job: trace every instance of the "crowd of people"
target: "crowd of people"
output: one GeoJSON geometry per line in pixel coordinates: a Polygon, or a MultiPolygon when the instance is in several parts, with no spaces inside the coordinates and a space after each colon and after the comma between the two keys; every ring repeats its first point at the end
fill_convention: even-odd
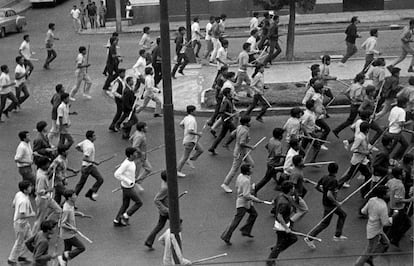
{"type": "MultiPolygon", "coordinates": [[[[339,217],[333,241],[347,241],[343,229],[347,215],[341,206],[346,202],[337,198],[338,189],[347,189],[360,171],[363,182],[354,193],[360,192],[365,203],[356,210],[362,218],[367,218],[367,248],[354,265],[373,264],[373,253],[384,253],[391,244],[399,247],[400,240],[411,226],[413,191],[412,169],[414,160],[404,132],[414,133],[409,127],[414,116],[414,76],[409,77],[409,86],[403,87],[399,80],[400,69],[395,66],[411,51],[410,44],[413,40],[414,20],[410,21],[401,36],[403,53],[401,58],[386,67],[384,58],[374,58],[381,53],[376,50],[377,30],[370,30],[371,38],[362,44],[366,52],[366,62],[344,93],[350,101],[350,114],[346,121],[332,130],[327,122],[329,105],[334,97],[328,83],[336,79],[328,70],[332,59],[327,55],[323,56],[321,65],[315,64],[310,67],[311,75],[303,101],[304,106],[292,108],[284,127],[275,127],[265,147],[268,153],[266,175],[256,184],[251,183],[251,175],[255,165],[251,153],[264,139],[252,145],[250,141],[251,113],[260,102],[262,109],[255,119],[263,124],[263,117],[270,104],[264,95],[265,89],[264,71],[281,52],[278,42],[278,16],[267,12],[260,23],[256,12],[250,23],[251,35],[237,58],[237,73],[229,71],[228,42],[224,37],[226,16],[211,17],[204,37],[201,32],[198,18],[193,18],[192,40],[186,40],[186,29],[180,26],[175,39],[177,60],[171,75],[174,79],[177,72],[183,75],[188,61],[186,49],[191,46],[195,49],[195,55],[199,57],[202,36],[207,41],[204,57],[219,68],[212,87],[216,90],[217,105],[213,117],[198,131],[195,106],[189,105],[186,109],[187,114],[179,124],[183,131],[183,155],[177,164],[177,177],[184,177],[183,168],[186,163],[191,169],[205,150],[199,142],[205,128],[210,125],[210,131],[215,138],[208,151],[214,156],[220,142],[231,133],[223,146],[227,148],[234,141],[233,163],[221,186],[225,193],[232,193],[232,182],[236,177],[235,186],[237,191],[236,212],[234,219],[220,237],[227,245],[231,245],[231,236],[245,214],[249,214],[246,224],[240,229],[243,237],[254,237],[251,232],[258,214],[252,203],[272,204],[277,241],[268,258],[267,265],[274,265],[279,254],[297,241],[297,236],[302,235],[308,247],[315,250],[318,234],[329,226],[333,213],[339,217]],[[316,159],[320,152],[328,152],[328,137],[331,132],[338,138],[341,131],[350,126],[354,132],[353,138],[343,141],[345,149],[352,153],[349,169],[343,177],[337,177],[338,163],[328,162],[328,172],[314,184],[316,190],[322,193],[323,219],[306,234],[295,232],[295,227],[310,209],[305,200],[306,193],[305,182],[313,182],[304,177],[303,168],[313,166],[318,167],[324,164],[316,159]],[[253,93],[252,102],[246,111],[235,109],[236,93],[244,82],[249,88],[248,94],[253,93]],[[257,194],[273,178],[280,192],[272,202],[260,199],[257,194]],[[385,127],[378,126],[379,119],[388,115],[385,127]],[[250,79],[248,67],[255,67],[250,79]],[[370,140],[370,128],[377,132],[370,140]],[[216,131],[221,127],[220,135],[216,136],[216,131]]],[[[20,140],[14,159],[22,179],[13,202],[16,240],[8,259],[9,266],[29,261],[23,254],[25,246],[32,252],[35,265],[46,265],[51,259],[57,259],[60,265],[64,265],[86,250],[79,237],[89,240],[76,228],[75,215],[85,215],[77,210],[76,201],[90,175],[97,180],[84,196],[93,201],[98,200],[98,192],[104,181],[97,166],[104,162],[96,160],[94,143],[97,137],[94,131],[87,130],[83,141],[75,145],[75,149],[82,153],[82,168],[78,170],[68,168],[67,155],[74,143],[70,131],[70,102],[76,101],[76,94],[84,81],[83,96],[90,100],[89,90],[92,82],[87,73],[89,67],[87,47],[80,46],[76,62],[76,85],[68,93],[62,84],[56,84],[56,94],[52,97],[51,130],[45,120],[36,124],[37,135],[32,146],[28,130],[17,133],[20,140]],[[64,243],[64,251],[60,254],[48,252],[50,237],[56,227],[60,229],[60,237],[64,243]],[[67,187],[67,171],[82,175],[74,189],[67,187]],[[33,229],[29,222],[30,217],[36,217],[33,229]],[[30,202],[34,197],[36,208],[30,202]]],[[[109,40],[106,66],[102,74],[107,76],[103,89],[106,95],[115,101],[116,112],[108,130],[114,132],[122,131],[122,138],[131,141],[125,151],[125,159],[114,172],[114,177],[119,180],[122,193],[122,204],[113,221],[115,227],[128,227],[130,218],[143,204],[136,190],[143,191],[142,182],[154,172],[147,155],[147,124],[139,119],[139,114],[151,100],[156,103],[154,118],[161,117],[161,102],[157,96],[162,78],[160,39],[152,40],[149,27],[145,27],[140,42],[139,57],[128,76],[126,69],[118,67],[123,58],[117,53],[119,37],[115,32],[109,40]],[[128,208],[131,199],[135,204],[128,208]]],[[[9,118],[9,112],[18,111],[22,103],[30,96],[25,82],[32,72],[30,38],[26,34],[16,59],[15,82],[11,82],[8,65],[1,66],[0,86],[1,100],[0,113],[9,118]],[[5,108],[8,98],[12,103],[5,108]],[[15,87],[15,94],[10,90],[15,87]]],[[[154,200],[159,212],[159,222],[144,242],[151,250],[157,234],[164,228],[169,215],[167,173],[161,171],[161,188],[154,200]]],[[[346,31],[347,53],[342,63],[354,53],[358,19],[354,17],[346,31]]],[[[47,58],[43,68],[48,69],[56,54],[53,48],[55,24],[50,22],[46,40],[47,58]]],[[[180,252],[164,252],[164,265],[191,264],[180,252]]],[[[176,245],[176,238],[168,230],[159,238],[169,248],[176,245]]],[[[91,26],[97,24],[94,13],[88,12],[91,26]]]]}

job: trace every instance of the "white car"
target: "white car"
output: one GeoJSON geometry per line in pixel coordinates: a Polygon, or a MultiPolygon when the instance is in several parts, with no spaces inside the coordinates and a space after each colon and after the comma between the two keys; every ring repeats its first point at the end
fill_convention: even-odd
{"type": "Polygon", "coordinates": [[[7,8],[0,8],[0,38],[1,38],[5,37],[7,33],[12,32],[21,32],[23,31],[23,27],[27,25],[26,20],[27,19],[23,16],[18,15],[13,9],[7,8]]]}

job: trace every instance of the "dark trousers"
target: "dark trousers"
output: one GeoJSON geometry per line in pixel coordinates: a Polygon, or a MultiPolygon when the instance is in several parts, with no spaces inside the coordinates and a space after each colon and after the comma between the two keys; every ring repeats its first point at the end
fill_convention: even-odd
{"type": "Polygon", "coordinates": [[[61,132],[59,138],[59,144],[57,144],[66,148],[64,149],[68,149],[73,145],[74,141],[71,135],[67,132],[61,132]]]}
{"type": "Polygon", "coordinates": [[[121,124],[125,121],[125,119],[129,117],[131,110],[124,110],[123,109],[122,114],[118,120],[115,124],[116,129],[117,128],[120,128],[121,124]]]}
{"type": "Polygon", "coordinates": [[[320,127],[322,131],[322,136],[321,134],[320,139],[325,140],[326,140],[331,130],[329,126],[324,119],[317,119],[315,122],[316,125],[320,127]]]}
{"type": "Polygon", "coordinates": [[[147,244],[152,246],[155,240],[156,236],[164,227],[169,217],[168,215],[161,215],[160,213],[158,222],[154,229],[153,229],[147,238],[145,242],[147,244]]]}
{"type": "Polygon", "coordinates": [[[400,160],[403,156],[408,147],[409,146],[407,141],[402,134],[402,132],[395,134],[391,133],[387,133],[387,136],[390,136],[393,140],[393,150],[394,150],[399,142],[400,146],[395,154],[394,153],[393,159],[398,160],[400,160]]]}
{"type": "Polygon", "coordinates": [[[89,191],[86,193],[88,194],[97,192],[104,181],[96,166],[92,165],[88,166],[82,166],[81,171],[81,176],[79,181],[75,188],[75,192],[77,196],[83,188],[89,176],[90,175],[96,179],[96,181],[89,191]]]}
{"type": "Polygon", "coordinates": [[[118,75],[118,65],[108,64],[106,66],[106,70],[108,75],[105,81],[103,88],[103,90],[108,90],[110,86],[112,81],[116,79],[118,75]]]}
{"type": "MultiPolygon", "coordinates": [[[[336,214],[338,217],[335,233],[335,236],[338,237],[342,235],[342,232],[345,220],[347,215],[346,214],[341,208],[342,207],[339,207],[330,215],[317,227],[308,235],[312,236],[316,236],[321,232],[328,227],[334,214],[336,214]]],[[[335,207],[330,207],[324,206],[324,210],[323,217],[324,217],[330,213],[334,208],[335,207]]]]}
{"type": "Polygon", "coordinates": [[[63,194],[66,189],[66,187],[61,183],[59,183],[55,185],[55,191],[54,200],[60,205],[64,204],[62,202],[62,198],[63,194]]]}
{"type": "Polygon", "coordinates": [[[122,100],[118,98],[115,98],[116,108],[116,112],[109,128],[114,128],[116,125],[122,114],[122,100]]]}
{"type": "Polygon", "coordinates": [[[69,251],[69,254],[67,259],[72,259],[74,258],[86,250],[84,244],[75,236],[73,237],[68,239],[64,239],[64,251],[69,251]],[[73,249],[72,251],[72,247],[76,247],[73,249]]]}
{"type": "Polygon", "coordinates": [[[376,133],[372,139],[370,140],[370,144],[373,145],[374,145],[381,136],[383,132],[383,131],[379,125],[374,121],[373,120],[370,124],[370,129],[374,130],[376,133]]]}
{"type": "Polygon", "coordinates": [[[255,186],[254,193],[256,194],[272,179],[270,178],[275,178],[278,171],[274,169],[275,165],[269,165],[268,163],[267,168],[267,170],[264,176],[255,186]]]}
{"type": "Polygon", "coordinates": [[[395,215],[393,215],[393,221],[392,225],[385,230],[385,232],[390,241],[393,245],[399,246],[399,243],[401,239],[407,231],[411,226],[411,221],[407,214],[406,215],[406,210],[405,208],[401,210],[395,215]]]}
{"type": "Polygon", "coordinates": [[[34,67],[31,61],[30,60],[26,60],[25,58],[24,63],[24,65],[27,71],[28,76],[30,76],[33,71],[34,67]]]}
{"type": "Polygon", "coordinates": [[[250,115],[251,111],[260,103],[262,107],[261,111],[260,112],[257,117],[257,119],[259,119],[264,115],[266,111],[269,107],[267,103],[261,94],[254,94],[253,100],[251,104],[249,106],[244,115],[250,115]]]}
{"type": "Polygon", "coordinates": [[[222,128],[219,135],[214,141],[210,149],[216,149],[219,143],[223,140],[227,133],[228,132],[232,133],[231,132],[236,129],[235,125],[231,122],[232,119],[227,120],[229,121],[223,122],[222,128]]]}
{"type": "Polygon", "coordinates": [[[216,90],[216,104],[215,109],[213,115],[208,122],[208,125],[211,126],[213,125],[219,114],[220,109],[223,98],[223,96],[220,92],[220,90],[216,90]]]}
{"type": "Polygon", "coordinates": [[[18,171],[20,175],[21,175],[23,180],[27,180],[31,182],[34,186],[35,184],[36,179],[31,166],[24,166],[22,167],[18,167],[18,171]]]}
{"type": "MultiPolygon", "coordinates": [[[[279,255],[281,252],[285,250],[296,242],[298,241],[297,236],[291,233],[287,233],[283,231],[278,231],[276,232],[277,236],[277,241],[275,245],[271,248],[271,252],[268,258],[269,260],[276,259],[279,255]]],[[[272,266],[276,265],[275,261],[267,261],[267,266],[272,266]]]]}
{"type": "Polygon", "coordinates": [[[269,63],[271,64],[272,62],[281,52],[282,51],[279,45],[278,40],[270,40],[269,43],[270,47],[269,49],[269,53],[264,62],[264,66],[265,65],[269,63]]]}
{"type": "Polygon", "coordinates": [[[11,111],[16,108],[19,104],[18,100],[17,99],[12,92],[8,92],[10,93],[0,95],[0,119],[3,112],[4,111],[7,113],[11,111]],[[7,110],[4,110],[6,105],[7,99],[11,100],[13,102],[5,109],[7,110]]]}
{"type": "Polygon", "coordinates": [[[51,62],[57,57],[57,54],[55,50],[53,49],[47,49],[47,57],[44,64],[45,67],[48,67],[51,62]]]}
{"type": "Polygon", "coordinates": [[[258,45],[258,48],[261,50],[263,50],[268,43],[267,41],[268,39],[266,35],[261,35],[260,38],[258,45]]]}
{"type": "Polygon", "coordinates": [[[162,67],[161,63],[153,63],[154,73],[154,80],[156,87],[162,79],[162,67]]]}
{"type": "Polygon", "coordinates": [[[130,119],[126,122],[123,125],[122,129],[123,133],[122,132],[123,136],[121,136],[125,139],[128,139],[130,135],[131,130],[134,124],[138,123],[138,117],[137,117],[135,112],[133,112],[130,119]]]}
{"type": "Polygon", "coordinates": [[[22,104],[30,95],[28,91],[27,87],[25,83],[21,83],[18,87],[15,88],[16,93],[16,97],[20,105],[21,104],[22,104]],[[21,94],[23,91],[23,95],[21,98],[21,94]]]}
{"type": "Polygon", "coordinates": [[[353,55],[357,52],[357,48],[355,44],[355,43],[346,42],[346,44],[347,48],[346,53],[343,57],[341,61],[343,63],[344,63],[353,55]]]}
{"type": "Polygon", "coordinates": [[[349,116],[346,121],[341,124],[336,128],[332,131],[336,134],[339,134],[342,130],[349,126],[353,124],[358,115],[358,110],[360,106],[360,105],[351,104],[349,116]]]}
{"type": "Polygon", "coordinates": [[[240,228],[241,233],[250,234],[255,221],[258,215],[254,207],[255,206],[250,206],[250,208],[249,209],[242,207],[237,208],[236,214],[233,220],[227,229],[222,233],[221,238],[226,241],[230,241],[232,234],[237,227],[240,223],[246,212],[249,213],[248,219],[247,220],[244,226],[240,228]]]}
{"type": "Polygon", "coordinates": [[[126,212],[128,216],[132,216],[143,204],[134,188],[135,187],[130,188],[126,188],[122,187],[122,193],[123,191],[122,200],[122,204],[119,210],[115,219],[119,222],[119,220],[125,212],[126,212]],[[135,203],[128,211],[127,210],[130,204],[131,199],[135,203]]]}
{"type": "MultiPolygon", "coordinates": [[[[389,246],[389,241],[387,237],[382,233],[380,233],[374,237],[370,239],[368,239],[368,244],[364,252],[364,254],[377,253],[382,253],[386,252],[389,246]]],[[[367,263],[369,262],[373,263],[373,260],[374,256],[367,255],[363,255],[358,258],[358,259],[354,266],[364,266],[366,262],[367,263]]]]}
{"type": "Polygon", "coordinates": [[[358,163],[354,165],[351,164],[351,166],[345,176],[339,179],[338,182],[338,186],[340,187],[346,182],[353,178],[356,174],[359,171],[365,178],[367,181],[371,176],[371,172],[368,166],[361,163],[358,163]]]}
{"type": "Polygon", "coordinates": [[[186,66],[189,62],[187,55],[185,53],[181,53],[177,55],[177,61],[172,71],[172,76],[175,77],[175,75],[178,69],[179,69],[179,72],[182,72],[186,66]]]}
{"type": "Polygon", "coordinates": [[[365,62],[364,66],[362,70],[363,75],[364,74],[368,71],[369,67],[373,61],[374,59],[374,54],[366,54],[365,57],[365,62]]]}

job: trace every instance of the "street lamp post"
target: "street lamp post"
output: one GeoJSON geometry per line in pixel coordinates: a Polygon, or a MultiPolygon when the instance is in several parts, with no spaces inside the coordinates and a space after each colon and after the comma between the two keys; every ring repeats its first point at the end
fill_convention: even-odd
{"type": "Polygon", "coordinates": [[[173,233],[181,247],[181,241],[179,236],[180,228],[180,220],[178,196],[177,171],[176,166],[176,152],[175,139],[174,118],[172,98],[171,66],[170,43],[168,8],[168,0],[160,0],[160,23],[161,45],[162,69],[163,92],[164,128],[164,136],[166,161],[169,205],[169,216],[171,233],[173,233]]]}
{"type": "MultiPolygon", "coordinates": [[[[187,33],[186,37],[188,42],[191,42],[191,33],[192,35],[191,28],[191,0],[185,0],[186,22],[186,27],[187,33]]],[[[192,45],[188,45],[190,46],[186,49],[186,54],[190,63],[196,63],[196,60],[194,52],[192,45]]]]}
{"type": "Polygon", "coordinates": [[[116,32],[120,33],[121,31],[122,33],[122,25],[121,20],[122,22],[121,13],[121,6],[120,1],[122,0],[115,0],[115,4],[116,20],[116,32]]]}

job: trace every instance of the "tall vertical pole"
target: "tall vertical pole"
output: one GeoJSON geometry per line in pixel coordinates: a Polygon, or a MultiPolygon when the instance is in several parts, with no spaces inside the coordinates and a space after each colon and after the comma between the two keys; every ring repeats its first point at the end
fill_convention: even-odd
{"type": "Polygon", "coordinates": [[[121,6],[120,1],[122,0],[114,0],[115,2],[116,21],[116,32],[120,33],[121,31],[122,33],[122,25],[121,20],[122,22],[121,13],[121,6]]]}
{"type": "Polygon", "coordinates": [[[186,23],[187,37],[186,35],[187,41],[190,41],[191,39],[191,0],[184,0],[186,1],[185,3],[186,19],[186,23]]]}
{"type": "Polygon", "coordinates": [[[181,241],[179,237],[180,227],[180,220],[178,196],[177,171],[176,164],[176,154],[174,120],[173,106],[172,101],[171,65],[170,44],[168,5],[168,0],[160,0],[160,25],[161,43],[162,69],[163,91],[164,101],[163,105],[164,115],[164,134],[165,148],[167,175],[169,207],[169,211],[170,227],[171,233],[174,233],[179,244],[181,245],[181,241]]]}

